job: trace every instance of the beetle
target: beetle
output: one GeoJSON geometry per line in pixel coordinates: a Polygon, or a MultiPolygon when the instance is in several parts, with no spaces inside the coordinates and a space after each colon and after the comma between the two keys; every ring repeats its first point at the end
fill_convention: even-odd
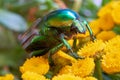
{"type": "Polygon", "coordinates": [[[48,59],[51,60],[51,56],[61,47],[64,45],[65,45],[68,51],[71,56],[77,59],[81,57],[74,53],[71,47],[67,41],[68,40],[72,38],[70,37],[76,34],[80,34],[78,33],[84,34],[86,31],[87,28],[90,34],[91,39],[94,41],[95,38],[92,31],[87,22],[87,21],[81,19],[79,15],[74,11],[70,9],[60,9],[58,10],[53,11],[46,15],[41,19],[40,18],[36,20],[31,28],[20,37],[22,45],[25,50],[33,55],[43,55],[47,53],[48,52],[49,54],[48,59]]]}

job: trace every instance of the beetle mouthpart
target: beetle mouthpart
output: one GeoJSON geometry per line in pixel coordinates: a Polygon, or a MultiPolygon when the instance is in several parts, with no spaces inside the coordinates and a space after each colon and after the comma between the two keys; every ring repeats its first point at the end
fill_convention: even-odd
{"type": "Polygon", "coordinates": [[[87,32],[84,30],[80,32],[79,30],[79,33],[84,34],[87,32]]]}

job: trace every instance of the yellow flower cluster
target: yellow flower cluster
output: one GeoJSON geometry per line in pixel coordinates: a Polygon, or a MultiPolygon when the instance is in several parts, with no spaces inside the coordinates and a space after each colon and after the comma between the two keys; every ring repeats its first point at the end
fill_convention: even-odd
{"type": "Polygon", "coordinates": [[[108,52],[112,53],[117,52],[119,52],[120,50],[120,36],[117,36],[115,37],[107,42],[106,41],[106,46],[104,50],[105,53],[108,52]]]}
{"type": "MultiPolygon", "coordinates": [[[[104,42],[101,40],[96,40],[93,42],[89,42],[84,45],[78,52],[78,55],[86,57],[83,59],[79,59],[77,60],[72,57],[68,55],[64,52],[61,50],[57,51],[53,57],[53,61],[54,59],[55,64],[57,64],[56,69],[58,65],[62,65],[62,68],[58,70],[60,72],[55,75],[57,76],[53,76],[52,79],[53,80],[98,80],[95,78],[90,76],[92,76],[93,75],[95,67],[94,58],[99,55],[102,56],[101,62],[101,66],[103,71],[109,74],[117,73],[120,72],[120,61],[119,63],[120,57],[120,40],[120,36],[117,36],[113,38],[105,42],[104,42]],[[69,63],[66,63],[67,62],[69,63]]],[[[41,56],[42,57],[34,57],[26,60],[24,64],[20,68],[21,73],[22,71],[22,79],[25,80],[49,80],[44,76],[48,71],[50,67],[49,66],[48,61],[45,57],[41,56]]],[[[98,56],[97,58],[99,58],[98,56]]]]}
{"type": "Polygon", "coordinates": [[[44,76],[34,72],[30,72],[28,71],[24,73],[23,72],[22,79],[25,80],[49,80],[44,77],[44,76]]]}
{"type": "Polygon", "coordinates": [[[103,55],[102,64],[102,69],[107,73],[112,74],[110,73],[115,73],[120,72],[120,61],[119,63],[120,59],[120,36],[116,36],[116,37],[112,39],[107,42],[106,41],[106,46],[104,50],[104,54],[105,53],[107,54],[103,55]]]}
{"type": "Polygon", "coordinates": [[[70,66],[67,65],[60,70],[59,72],[60,76],[62,74],[70,74],[81,77],[85,77],[91,75],[91,74],[94,70],[95,66],[93,58],[84,58],[86,59],[82,59],[75,61],[77,62],[72,63],[72,65],[70,66]]]}
{"type": "Polygon", "coordinates": [[[61,50],[57,51],[53,56],[53,59],[55,64],[58,65],[64,66],[68,64],[71,64],[71,62],[75,62],[77,60],[71,56],[70,56],[61,50]]]}
{"type": "Polygon", "coordinates": [[[111,39],[116,36],[116,35],[117,34],[112,31],[102,31],[97,35],[97,39],[103,39],[101,40],[106,41],[110,39],[111,39]]]}
{"type": "MultiPolygon", "coordinates": [[[[55,54],[59,54],[62,58],[58,57],[61,59],[63,58],[63,59],[65,58],[70,61],[71,61],[72,65],[71,66],[66,64],[64,68],[63,66],[63,68],[59,70],[59,74],[56,76],[54,76],[52,80],[69,80],[67,79],[74,80],[98,80],[93,77],[90,77],[90,74],[91,76],[93,72],[95,67],[94,60],[93,58],[87,58],[78,60],[74,60],[71,56],[69,56],[62,51],[59,51],[55,54]],[[70,76],[71,75],[73,76],[70,76]]],[[[49,69],[48,64],[48,63],[42,56],[40,57],[34,57],[26,60],[24,64],[22,64],[24,65],[20,67],[20,71],[22,72],[22,79],[25,80],[49,80],[47,79],[42,75],[46,74],[49,69]]],[[[64,63],[65,60],[61,61],[63,62],[59,61],[57,62],[59,63],[64,63]]]]}
{"type": "Polygon", "coordinates": [[[48,72],[49,68],[48,60],[42,57],[42,56],[40,57],[33,57],[29,59],[27,59],[23,65],[23,66],[20,67],[20,71],[23,73],[27,71],[39,73],[37,74],[46,74],[48,72]]]}
{"type": "Polygon", "coordinates": [[[48,72],[49,68],[48,60],[41,56],[42,57],[33,57],[29,59],[27,59],[23,65],[23,66],[20,67],[20,72],[21,70],[23,80],[45,80],[42,76],[48,72]]]}
{"type": "Polygon", "coordinates": [[[92,75],[90,74],[94,71],[95,65],[93,58],[86,58],[82,60],[81,59],[72,64],[72,70],[74,75],[78,76],[85,77],[89,75],[92,75]]]}
{"type": "Polygon", "coordinates": [[[105,72],[109,74],[116,73],[120,72],[120,53],[119,52],[116,52],[112,53],[107,53],[107,54],[103,56],[102,63],[102,68],[105,72]]]}
{"type": "Polygon", "coordinates": [[[51,80],[97,80],[97,79],[93,77],[89,77],[83,78],[69,74],[62,74],[64,75],[60,75],[53,77],[53,79],[51,80]]]}
{"type": "Polygon", "coordinates": [[[100,55],[101,55],[101,53],[105,46],[105,43],[101,40],[96,40],[93,42],[89,42],[82,47],[78,52],[78,53],[80,56],[89,57],[96,57],[100,55]]]}
{"type": "Polygon", "coordinates": [[[82,80],[82,78],[69,74],[62,74],[64,75],[60,75],[53,77],[53,79],[51,80],[82,80]]]}
{"type": "MultiPolygon", "coordinates": [[[[97,55],[97,59],[98,58],[102,57],[101,64],[103,71],[109,74],[116,73],[120,72],[120,61],[119,63],[120,59],[120,37],[119,35],[115,37],[105,42],[104,42],[101,40],[97,40],[93,42],[90,42],[83,46],[83,48],[81,48],[78,52],[79,55],[81,56],[81,55],[85,57],[89,57],[96,58],[97,55]],[[98,57],[99,56],[101,57],[98,57]]],[[[70,66],[65,66],[67,67],[64,67],[62,71],[69,72],[72,72],[74,69],[71,70],[70,66]]],[[[81,68],[77,68],[77,67],[75,69],[79,69],[81,68]]],[[[79,65],[75,65],[77,66],[79,65]]],[[[81,71],[83,70],[79,70],[81,71]]]]}
{"type": "Polygon", "coordinates": [[[111,15],[112,19],[115,23],[120,24],[120,14],[119,16],[120,12],[120,1],[118,0],[114,0],[110,2],[100,9],[98,13],[98,16],[101,17],[107,14],[111,15]]]}
{"type": "Polygon", "coordinates": [[[94,35],[96,35],[96,38],[99,39],[103,39],[101,40],[106,41],[110,39],[111,39],[116,36],[116,33],[111,30],[115,27],[116,23],[117,25],[120,24],[120,0],[114,0],[110,2],[101,8],[100,7],[100,11],[99,9],[97,16],[98,14],[98,19],[96,19],[90,22],[89,24],[93,31],[94,35]]]}
{"type": "Polygon", "coordinates": [[[11,74],[7,74],[4,76],[0,76],[0,80],[14,80],[14,76],[11,74]]]}

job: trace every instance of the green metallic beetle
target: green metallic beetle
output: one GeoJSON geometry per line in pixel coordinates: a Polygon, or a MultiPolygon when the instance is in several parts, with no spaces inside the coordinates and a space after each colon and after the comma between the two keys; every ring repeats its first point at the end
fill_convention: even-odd
{"type": "Polygon", "coordinates": [[[49,53],[49,57],[47,58],[51,59],[51,55],[55,53],[58,49],[64,45],[65,45],[69,52],[69,56],[70,55],[77,59],[78,58],[80,58],[80,56],[79,56],[75,53],[73,51],[71,47],[68,43],[67,40],[71,38],[71,36],[72,36],[78,33],[83,33],[83,35],[86,31],[86,27],[87,28],[90,34],[91,39],[93,40],[96,38],[93,35],[92,31],[89,26],[85,20],[81,20],[80,16],[75,12],[73,10],[67,9],[59,9],[61,10],[56,10],[50,13],[41,19],[36,20],[34,24],[31,28],[30,30],[29,30],[21,36],[21,41],[22,45],[25,50],[33,55],[43,55],[48,52],[49,53]]]}

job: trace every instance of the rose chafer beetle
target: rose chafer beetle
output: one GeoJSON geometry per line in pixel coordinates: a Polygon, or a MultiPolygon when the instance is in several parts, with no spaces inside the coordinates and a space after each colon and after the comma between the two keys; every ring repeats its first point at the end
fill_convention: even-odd
{"type": "Polygon", "coordinates": [[[49,56],[48,57],[50,61],[51,59],[51,55],[55,53],[58,49],[64,45],[65,45],[68,51],[69,51],[69,55],[70,55],[77,59],[81,57],[74,53],[71,47],[68,43],[67,40],[71,38],[71,36],[72,36],[78,33],[82,33],[82,34],[86,32],[86,28],[87,28],[90,34],[91,39],[93,40],[96,38],[93,35],[91,28],[89,26],[86,21],[81,19],[79,15],[74,11],[69,9],[59,9],[61,10],[56,10],[52,12],[51,12],[47,15],[46,15],[41,19],[36,20],[32,27],[26,32],[21,36],[21,42],[23,47],[26,51],[30,53],[34,56],[35,55],[43,55],[48,52],[49,56]]]}

